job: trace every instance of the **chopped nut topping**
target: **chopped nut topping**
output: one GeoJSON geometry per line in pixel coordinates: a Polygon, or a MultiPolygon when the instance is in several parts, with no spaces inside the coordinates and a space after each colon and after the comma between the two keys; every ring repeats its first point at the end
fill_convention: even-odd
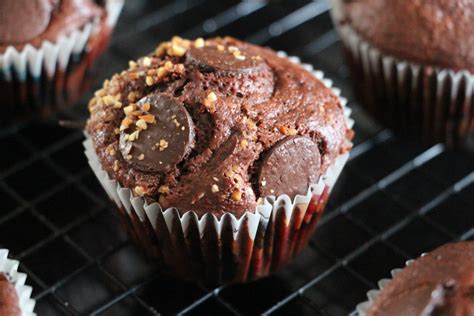
{"type": "Polygon", "coordinates": [[[144,106],[142,107],[144,112],[148,112],[149,111],[151,107],[150,103],[146,103],[142,105],[144,106]]]}
{"type": "Polygon", "coordinates": [[[129,155],[126,156],[126,160],[132,160],[133,156],[129,154],[129,155]]]}
{"type": "Polygon", "coordinates": [[[256,124],[253,120],[249,119],[246,120],[246,125],[248,129],[252,130],[256,130],[257,129],[257,125],[256,124]]]}
{"type": "Polygon", "coordinates": [[[144,160],[145,157],[143,153],[138,156],[138,160],[142,161],[140,160],[144,160]]]}
{"type": "Polygon", "coordinates": [[[240,144],[241,148],[246,148],[248,145],[248,141],[244,139],[240,141],[240,144]]]}
{"type": "Polygon", "coordinates": [[[127,117],[123,119],[120,126],[120,131],[123,131],[127,129],[133,122],[130,118],[127,117]]]}
{"type": "Polygon", "coordinates": [[[136,140],[137,138],[138,140],[139,135],[139,131],[137,131],[139,130],[135,131],[128,136],[128,141],[131,141],[132,142],[136,140]]]}
{"type": "Polygon", "coordinates": [[[116,103],[116,99],[112,96],[111,95],[107,95],[103,97],[103,102],[108,106],[112,106],[116,103]]]}
{"type": "Polygon", "coordinates": [[[322,113],[326,112],[325,111],[325,109],[323,105],[319,106],[319,111],[322,113]]]}
{"type": "Polygon", "coordinates": [[[123,109],[123,110],[125,114],[125,115],[129,115],[134,111],[136,110],[136,105],[132,103],[132,104],[129,105],[124,108],[123,109]]]}
{"type": "Polygon", "coordinates": [[[104,97],[106,94],[105,90],[101,89],[99,91],[98,89],[95,93],[95,96],[98,97],[104,97]]]}
{"type": "Polygon", "coordinates": [[[113,169],[115,172],[119,170],[119,164],[118,160],[115,160],[113,165],[113,169]]]}
{"type": "Polygon", "coordinates": [[[173,118],[173,121],[176,127],[179,127],[181,125],[177,120],[176,118],[173,118]]]}
{"type": "Polygon", "coordinates": [[[219,44],[218,46],[217,44],[217,49],[220,51],[224,51],[225,49],[225,47],[224,46],[219,44]]]}
{"type": "Polygon", "coordinates": [[[203,192],[201,192],[200,194],[199,192],[198,199],[202,199],[200,198],[204,197],[205,193],[203,192]]]}
{"type": "Polygon", "coordinates": [[[137,68],[137,63],[135,61],[131,60],[129,62],[129,67],[130,69],[134,69],[137,68]]]}
{"type": "Polygon", "coordinates": [[[167,140],[161,139],[159,143],[159,150],[161,151],[165,150],[168,146],[168,142],[166,141],[167,140]]]}
{"type": "Polygon", "coordinates": [[[112,107],[119,109],[122,107],[122,103],[118,101],[114,104],[114,106],[112,107]]]}
{"type": "Polygon", "coordinates": [[[232,196],[231,196],[234,201],[240,201],[242,196],[242,192],[238,189],[236,189],[232,194],[232,196]]]}
{"type": "Polygon", "coordinates": [[[163,194],[164,193],[169,193],[170,191],[169,187],[167,185],[163,185],[158,188],[158,192],[163,194]]]}
{"type": "Polygon", "coordinates": [[[217,97],[215,93],[214,92],[210,92],[204,100],[203,103],[206,108],[208,108],[211,113],[214,113],[215,111],[215,105],[213,104],[217,99],[217,97]]]}
{"type": "Polygon", "coordinates": [[[171,50],[171,54],[169,55],[180,57],[184,56],[187,50],[186,49],[186,48],[176,45],[172,45],[171,50]]]}
{"type": "Polygon", "coordinates": [[[168,73],[168,72],[164,67],[160,67],[159,69],[158,67],[158,71],[157,74],[158,78],[162,78],[166,76],[168,73]]]}
{"type": "Polygon", "coordinates": [[[139,196],[141,196],[145,195],[145,191],[143,187],[139,186],[137,186],[134,188],[134,192],[139,196]]]}
{"type": "Polygon", "coordinates": [[[170,61],[166,61],[164,65],[164,69],[168,71],[171,71],[173,68],[173,63],[170,61]]]}
{"type": "Polygon", "coordinates": [[[212,193],[216,193],[219,192],[219,188],[218,185],[214,184],[211,186],[211,189],[212,193]]]}
{"type": "Polygon", "coordinates": [[[236,51],[234,52],[233,53],[234,57],[239,60],[245,60],[246,58],[240,51],[236,51]]]}
{"type": "Polygon", "coordinates": [[[194,46],[197,48],[201,48],[205,46],[205,42],[203,38],[197,38],[194,42],[194,46]]]}
{"type": "Polygon", "coordinates": [[[134,124],[138,127],[143,130],[146,130],[147,128],[147,123],[142,119],[140,119],[134,124]]]}
{"type": "Polygon", "coordinates": [[[114,130],[114,134],[118,135],[119,133],[120,135],[120,129],[119,128],[115,128],[114,130]]]}
{"type": "Polygon", "coordinates": [[[142,120],[147,123],[150,124],[156,123],[155,116],[152,114],[148,114],[146,115],[142,115],[138,116],[140,120],[142,120]]]}
{"type": "Polygon", "coordinates": [[[218,181],[220,180],[216,177],[213,177],[212,179],[217,182],[218,181]]]}
{"type": "Polygon", "coordinates": [[[271,188],[270,193],[274,194],[272,193],[274,193],[276,192],[272,189],[271,188]]]}
{"type": "Polygon", "coordinates": [[[294,128],[288,128],[288,135],[293,136],[297,134],[297,130],[294,128]]]}
{"type": "Polygon", "coordinates": [[[150,58],[148,57],[144,57],[143,62],[143,66],[147,67],[151,66],[151,62],[152,62],[150,58]]]}
{"type": "Polygon", "coordinates": [[[135,102],[136,100],[136,93],[132,91],[128,94],[127,98],[129,102],[135,102]]]}
{"type": "Polygon", "coordinates": [[[262,188],[263,187],[267,186],[266,185],[266,181],[265,180],[261,181],[262,188]]]}
{"type": "Polygon", "coordinates": [[[154,83],[154,81],[152,77],[151,76],[147,76],[145,82],[146,80],[146,84],[149,86],[152,86],[154,83]]]}
{"type": "Polygon", "coordinates": [[[238,47],[234,46],[229,46],[228,49],[228,51],[233,52],[237,52],[239,51],[238,47]]]}
{"type": "Polygon", "coordinates": [[[147,75],[149,76],[153,76],[157,74],[157,69],[150,69],[147,71],[147,75]]]}

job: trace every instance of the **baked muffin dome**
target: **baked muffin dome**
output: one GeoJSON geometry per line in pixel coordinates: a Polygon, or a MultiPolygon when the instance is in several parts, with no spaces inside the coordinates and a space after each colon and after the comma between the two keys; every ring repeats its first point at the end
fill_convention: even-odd
{"type": "Polygon", "coordinates": [[[106,81],[89,104],[91,115],[85,130],[90,134],[100,161],[105,171],[123,186],[132,189],[136,195],[145,196],[149,202],[158,201],[164,208],[175,207],[181,212],[192,210],[199,215],[209,212],[219,216],[229,211],[237,216],[254,211],[260,196],[287,194],[293,197],[297,194],[306,194],[309,185],[315,183],[340,154],[350,150],[352,131],[346,125],[343,110],[338,97],[320,81],[300,66],[278,56],[274,51],[245,43],[229,37],[190,41],[175,37],[172,41],[163,43],[150,55],[130,64],[128,69],[106,81]]]}
{"type": "Polygon", "coordinates": [[[466,69],[474,73],[474,1],[460,0],[345,0],[343,10],[345,14],[344,18],[357,32],[360,36],[383,52],[398,58],[423,64],[458,70],[466,69]]]}
{"type": "Polygon", "coordinates": [[[388,316],[393,315],[404,315],[408,316],[415,315],[429,316],[444,315],[474,315],[474,242],[461,242],[445,245],[416,260],[396,275],[392,281],[385,286],[373,303],[367,314],[371,316],[380,315],[388,316]]]}

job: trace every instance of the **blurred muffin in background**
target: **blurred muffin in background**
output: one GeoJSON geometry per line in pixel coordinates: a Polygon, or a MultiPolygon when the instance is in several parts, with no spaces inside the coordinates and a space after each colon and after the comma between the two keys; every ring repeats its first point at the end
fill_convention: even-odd
{"type": "Polygon", "coordinates": [[[123,4],[123,0],[106,0],[102,6],[91,0],[1,0],[0,8],[0,106],[8,112],[16,114],[39,111],[44,115],[54,108],[70,104],[78,100],[87,85],[86,74],[92,63],[105,49],[123,4]]]}
{"type": "Polygon", "coordinates": [[[353,79],[354,89],[359,100],[368,112],[381,123],[391,128],[400,135],[407,136],[427,143],[444,142],[451,145],[462,144],[474,129],[474,2],[459,0],[403,0],[399,1],[383,0],[332,0],[332,14],[334,22],[342,40],[353,79]]]}
{"type": "Polygon", "coordinates": [[[417,259],[408,261],[407,268],[392,270],[393,279],[384,279],[379,282],[380,290],[369,291],[368,296],[369,300],[357,306],[358,315],[365,316],[389,316],[393,315],[416,316],[465,316],[474,315],[474,241],[453,243],[444,245],[417,259]]]}

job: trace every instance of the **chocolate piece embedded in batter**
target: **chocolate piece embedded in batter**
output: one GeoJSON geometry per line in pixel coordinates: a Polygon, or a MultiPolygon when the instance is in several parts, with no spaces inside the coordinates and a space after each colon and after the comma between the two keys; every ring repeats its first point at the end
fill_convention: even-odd
{"type": "Polygon", "coordinates": [[[299,136],[290,136],[275,144],[270,150],[264,159],[261,168],[258,181],[259,189],[261,195],[276,195],[287,194],[291,196],[298,194],[305,194],[310,184],[316,183],[320,175],[321,158],[317,144],[307,137],[299,136]]]}
{"type": "Polygon", "coordinates": [[[257,72],[266,66],[265,61],[260,57],[232,46],[230,48],[219,45],[207,46],[201,48],[191,47],[187,55],[187,58],[190,63],[198,66],[204,71],[221,71],[229,73],[242,73],[257,72]]]}
{"type": "Polygon", "coordinates": [[[146,110],[138,119],[133,128],[122,131],[120,137],[120,149],[123,157],[132,164],[132,167],[143,171],[156,172],[163,172],[169,170],[178,164],[190,151],[194,144],[194,126],[191,118],[184,106],[175,99],[168,96],[157,94],[152,94],[145,97],[138,102],[139,109],[143,111],[146,106],[146,110]],[[140,130],[138,134],[136,133],[140,128],[140,120],[145,123],[146,129],[140,130]]]}

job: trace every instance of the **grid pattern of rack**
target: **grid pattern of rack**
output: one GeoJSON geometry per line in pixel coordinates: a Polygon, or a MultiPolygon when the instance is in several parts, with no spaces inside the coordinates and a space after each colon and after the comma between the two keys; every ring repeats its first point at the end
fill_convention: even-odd
{"type": "MultiPolygon", "coordinates": [[[[440,145],[427,147],[406,143],[394,137],[390,131],[378,128],[366,118],[355,102],[350,102],[356,122],[355,146],[350,160],[330,200],[328,208],[310,245],[292,264],[272,277],[246,285],[229,286],[213,289],[180,282],[160,275],[153,265],[138,252],[120,229],[114,210],[88,167],[82,152],[82,135],[80,131],[64,130],[52,124],[20,124],[0,128],[0,142],[3,148],[0,157],[0,245],[10,249],[13,257],[21,261],[20,269],[30,275],[27,282],[34,287],[33,295],[37,300],[36,312],[40,315],[156,315],[160,314],[247,315],[261,314],[300,315],[344,315],[352,312],[356,304],[364,300],[366,291],[375,287],[378,280],[388,276],[391,269],[403,266],[405,261],[446,242],[474,238],[474,155],[466,150],[450,151],[440,145]]],[[[173,2],[157,0],[129,0],[119,21],[111,47],[99,66],[100,79],[105,79],[126,65],[128,60],[146,54],[159,42],[175,34],[185,37],[231,35],[296,55],[320,69],[341,88],[345,97],[353,99],[337,36],[331,25],[327,1],[228,1],[180,0],[173,2]]],[[[62,115],[74,119],[85,119],[85,106],[79,106],[62,115]]]]}

